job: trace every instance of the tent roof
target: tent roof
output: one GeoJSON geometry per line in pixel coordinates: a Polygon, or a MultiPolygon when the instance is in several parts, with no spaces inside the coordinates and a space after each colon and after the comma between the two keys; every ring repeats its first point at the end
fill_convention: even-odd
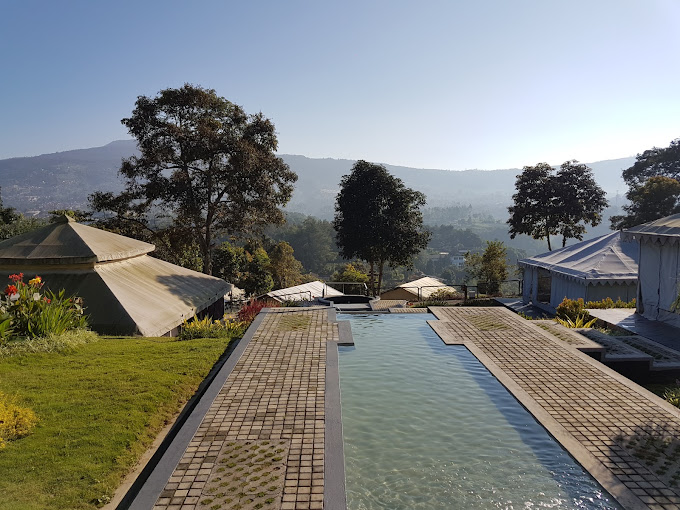
{"type": "Polygon", "coordinates": [[[341,296],[345,294],[329,286],[320,281],[314,281],[299,285],[269,292],[261,297],[267,296],[278,300],[295,301],[312,300],[318,297],[331,296],[341,296]]]}
{"type": "Polygon", "coordinates": [[[592,284],[619,283],[632,283],[637,280],[639,251],[636,243],[622,240],[621,232],[613,232],[608,234],[556,250],[518,261],[519,265],[539,267],[572,279],[585,281],[592,284]]]}
{"type": "Polygon", "coordinates": [[[435,278],[429,277],[424,277],[416,280],[398,285],[396,288],[401,288],[411,293],[415,296],[423,298],[427,298],[432,294],[443,289],[453,292],[457,292],[454,288],[447,286],[441,281],[435,278]]]}
{"type": "Polygon", "coordinates": [[[156,336],[163,335],[218,300],[223,298],[230,285],[223,280],[181,267],[149,256],[142,256],[113,263],[96,265],[95,269],[106,286],[125,310],[143,336],[156,336]]]}
{"type": "Polygon", "coordinates": [[[658,241],[662,244],[668,243],[672,244],[680,242],[680,213],[679,213],[636,226],[625,230],[624,235],[626,239],[635,240],[658,241]]]}
{"type": "Polygon", "coordinates": [[[154,245],[77,223],[70,217],[63,215],[56,222],[18,236],[0,242],[0,264],[38,265],[43,264],[76,264],[115,261],[146,254],[154,250],[154,245]]]}

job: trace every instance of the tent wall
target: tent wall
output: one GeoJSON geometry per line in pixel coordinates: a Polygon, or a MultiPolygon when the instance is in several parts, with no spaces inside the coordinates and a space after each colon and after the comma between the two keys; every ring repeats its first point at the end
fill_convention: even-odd
{"type": "Polygon", "coordinates": [[[580,280],[575,280],[563,277],[558,274],[553,273],[552,278],[550,302],[551,307],[555,308],[563,301],[565,297],[575,300],[580,298],[585,300],[586,298],[587,287],[584,281],[580,280]]]}
{"type": "Polygon", "coordinates": [[[536,300],[537,276],[537,268],[534,266],[524,266],[523,279],[523,302],[526,304],[536,300]]]}
{"type": "Polygon", "coordinates": [[[381,294],[380,298],[384,300],[402,300],[411,301],[418,300],[417,290],[416,288],[410,289],[406,289],[397,287],[397,288],[386,291],[381,294]]]}
{"type": "Polygon", "coordinates": [[[615,301],[619,299],[626,302],[630,302],[632,299],[636,298],[637,286],[636,284],[606,284],[604,285],[589,285],[587,288],[585,301],[600,301],[607,298],[610,298],[615,301]]]}
{"type": "Polygon", "coordinates": [[[680,314],[671,311],[672,304],[678,297],[680,274],[680,245],[676,243],[672,244],[667,243],[663,245],[654,241],[642,241],[640,249],[640,262],[639,266],[640,276],[640,300],[638,304],[638,312],[648,319],[663,321],[680,328],[680,314]]]}

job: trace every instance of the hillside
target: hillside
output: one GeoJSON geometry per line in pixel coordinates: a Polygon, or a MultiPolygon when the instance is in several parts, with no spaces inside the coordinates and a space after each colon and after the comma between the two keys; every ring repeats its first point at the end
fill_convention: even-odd
{"type": "MultiPolygon", "coordinates": [[[[117,173],[122,158],[131,156],[137,151],[134,140],[114,141],[102,147],[68,151],[37,156],[0,160],[0,178],[3,202],[24,212],[30,211],[45,214],[48,210],[60,208],[87,208],[87,195],[96,190],[117,191],[123,187],[117,173]]],[[[385,165],[391,173],[403,180],[405,184],[426,194],[429,207],[444,207],[473,204],[474,211],[500,218],[505,218],[519,169],[455,171],[411,168],[391,165],[385,165]]],[[[327,219],[332,217],[335,196],[341,177],[349,172],[354,160],[314,159],[296,155],[281,155],[299,177],[294,194],[287,209],[327,219]]],[[[621,179],[621,171],[634,163],[633,157],[589,163],[599,184],[611,195],[626,188],[621,179]]]]}

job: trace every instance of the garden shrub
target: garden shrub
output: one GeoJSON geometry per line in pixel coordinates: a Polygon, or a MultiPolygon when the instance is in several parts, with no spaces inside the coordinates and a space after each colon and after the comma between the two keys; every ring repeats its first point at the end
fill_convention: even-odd
{"type": "Polygon", "coordinates": [[[454,289],[444,289],[444,288],[436,291],[431,294],[428,298],[429,301],[441,301],[459,299],[461,295],[454,289]]]}
{"type": "Polygon", "coordinates": [[[585,319],[591,319],[589,314],[585,309],[584,299],[580,298],[576,300],[569,299],[565,297],[561,303],[556,307],[557,317],[565,320],[569,319],[575,322],[579,316],[585,319]]]}
{"type": "Polygon", "coordinates": [[[85,344],[99,340],[99,336],[95,332],[84,329],[73,329],[60,334],[48,334],[44,337],[36,338],[16,338],[4,343],[0,342],[0,358],[40,352],[47,353],[71,351],[77,347],[85,344]]]}
{"type": "Polygon", "coordinates": [[[185,340],[197,338],[240,338],[247,328],[247,324],[241,321],[217,320],[213,320],[207,316],[202,319],[194,317],[193,320],[183,322],[179,336],[179,340],[185,340]]]}
{"type": "Polygon", "coordinates": [[[24,437],[29,434],[32,428],[37,424],[38,420],[34,412],[30,409],[17,405],[15,396],[14,398],[0,392],[0,450],[6,446],[6,442],[24,437]]]}
{"type": "Polygon", "coordinates": [[[244,322],[248,325],[253,322],[255,318],[263,308],[272,307],[278,307],[281,305],[277,302],[257,301],[253,301],[243,306],[239,311],[237,315],[238,320],[244,322]]]}
{"type": "Polygon", "coordinates": [[[57,293],[48,290],[43,292],[43,283],[41,277],[37,276],[27,283],[23,281],[23,273],[10,275],[10,284],[5,288],[4,296],[0,302],[0,342],[7,342],[9,338],[17,336],[31,338],[44,337],[51,334],[60,334],[73,329],[83,329],[87,327],[87,322],[82,299],[77,297],[67,297],[63,289],[57,293]]]}
{"type": "Polygon", "coordinates": [[[597,322],[597,318],[590,318],[587,314],[578,315],[575,319],[567,318],[556,317],[555,321],[568,328],[591,328],[597,322]]]}
{"type": "Polygon", "coordinates": [[[664,391],[663,397],[666,401],[675,406],[680,408],[680,386],[675,388],[669,388],[664,391]]]}
{"type": "Polygon", "coordinates": [[[605,298],[600,301],[589,301],[585,303],[585,308],[598,309],[623,308],[636,308],[636,300],[634,299],[629,302],[625,302],[618,298],[617,301],[614,301],[609,297],[605,298]]]}

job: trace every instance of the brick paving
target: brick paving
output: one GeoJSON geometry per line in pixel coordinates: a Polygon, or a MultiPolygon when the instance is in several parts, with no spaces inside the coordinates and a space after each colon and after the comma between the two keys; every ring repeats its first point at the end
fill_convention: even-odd
{"type": "Polygon", "coordinates": [[[680,411],[611,370],[504,308],[458,308],[432,307],[432,311],[439,320],[428,322],[446,344],[465,344],[579,462],[626,508],[680,509],[680,411]]]}
{"type": "Polygon", "coordinates": [[[338,324],[328,322],[328,309],[283,309],[269,310],[202,422],[156,503],[154,510],[285,509],[322,509],[324,497],[324,462],[326,341],[338,339],[338,324]]]}

